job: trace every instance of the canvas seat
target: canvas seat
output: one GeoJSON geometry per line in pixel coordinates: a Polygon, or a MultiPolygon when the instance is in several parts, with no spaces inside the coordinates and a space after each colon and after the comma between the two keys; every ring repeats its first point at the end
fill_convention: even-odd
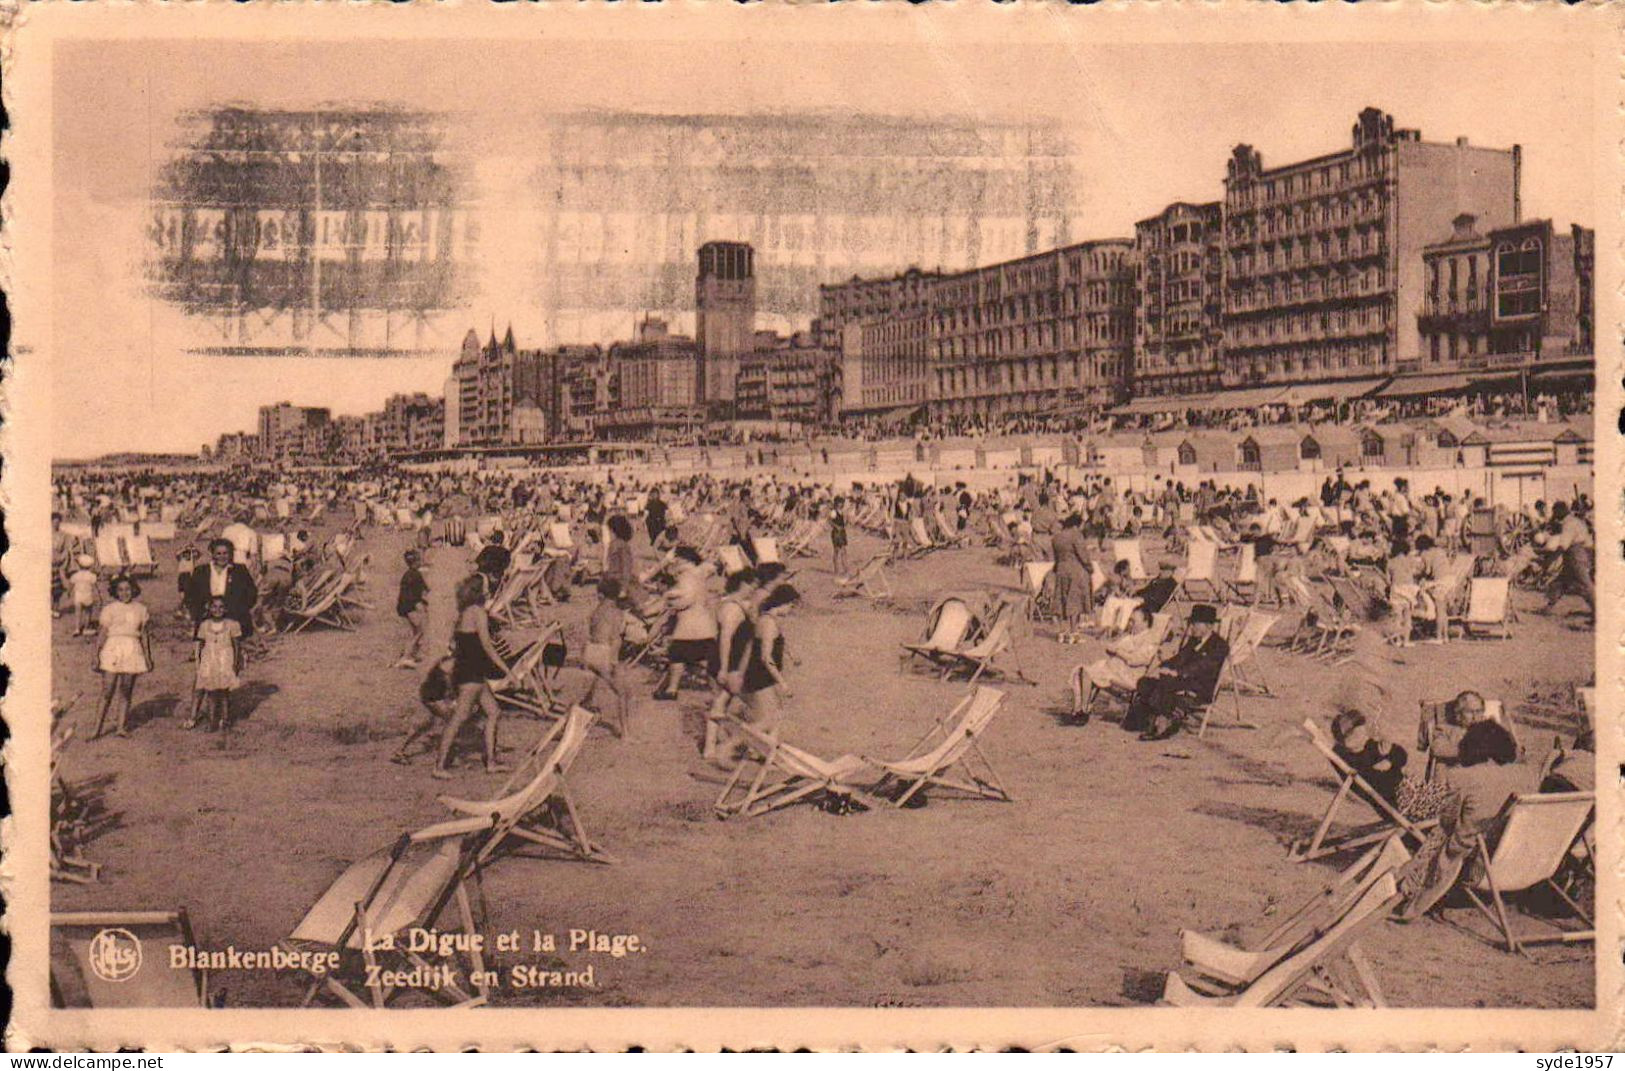
{"type": "Polygon", "coordinates": [[[893,761],[870,759],[864,760],[883,771],[883,778],[874,788],[877,793],[893,780],[901,787],[894,804],[900,808],[919,791],[929,786],[957,791],[973,797],[1003,801],[1011,799],[979,745],[979,739],[1002,708],[1006,696],[1003,691],[985,686],[976,686],[900,759],[893,761]]]}
{"type": "Polygon", "coordinates": [[[1027,684],[1036,683],[1026,677],[1015,656],[1014,627],[1020,601],[1000,600],[992,619],[981,636],[952,650],[940,650],[931,655],[932,660],[942,667],[942,680],[956,672],[969,673],[968,682],[973,685],[984,675],[990,672],[1027,684]],[[998,663],[1007,655],[1016,663],[1013,674],[998,663]]]}
{"type": "Polygon", "coordinates": [[[968,603],[962,598],[951,596],[938,601],[929,612],[924,637],[919,643],[903,643],[900,661],[900,671],[906,668],[912,658],[921,657],[936,663],[941,657],[958,650],[974,638],[977,621],[968,603]]]}
{"type": "Polygon", "coordinates": [[[491,684],[493,694],[501,707],[539,718],[557,718],[562,709],[553,686],[556,669],[547,665],[544,661],[549,644],[563,644],[563,629],[559,622],[549,622],[538,636],[516,651],[504,652],[504,659],[509,665],[509,674],[491,684]]]}
{"type": "MultiPolygon", "coordinates": [[[[527,757],[505,783],[498,798],[487,800],[470,800],[444,795],[438,797],[442,804],[457,813],[491,823],[491,834],[479,847],[478,858],[481,862],[514,839],[536,845],[554,856],[601,863],[614,863],[613,857],[596,845],[589,837],[579,817],[568,783],[568,773],[586,742],[595,714],[578,706],[540,738],[527,757]]],[[[429,827],[425,833],[458,827],[455,822],[429,827]]]]}
{"type": "Polygon", "coordinates": [[[186,911],[99,911],[53,912],[50,916],[51,943],[50,986],[52,1006],[59,1008],[123,1009],[205,1008],[211,1005],[206,971],[171,967],[167,951],[170,945],[197,947],[186,911]],[[131,960],[119,956],[134,947],[142,949],[138,962],[131,968],[131,960]],[[125,970],[132,971],[126,977],[116,977],[125,970]]]}
{"type": "Polygon", "coordinates": [[[1023,594],[1028,597],[1029,617],[1034,619],[1055,620],[1060,618],[1060,609],[1056,604],[1056,583],[1054,579],[1055,562],[1046,560],[1023,562],[1020,571],[1023,594]]]}
{"type": "Polygon", "coordinates": [[[1121,538],[1112,540],[1112,553],[1114,562],[1125,561],[1129,564],[1129,575],[1132,580],[1144,581],[1149,579],[1143,560],[1141,542],[1138,538],[1121,538]]]}
{"type": "Polygon", "coordinates": [[[729,728],[750,746],[750,757],[735,768],[715,802],[714,809],[719,818],[761,815],[825,793],[870,798],[856,780],[870,766],[864,759],[848,754],[829,761],[781,740],[782,726],[777,731],[767,732],[736,718],[729,718],[729,728]]]}
{"type": "Polygon", "coordinates": [[[1222,599],[1223,594],[1218,585],[1217,570],[1218,544],[1199,539],[1190,541],[1187,547],[1187,559],[1184,574],[1179,580],[1173,597],[1191,601],[1213,601],[1222,599]]]}
{"type": "Polygon", "coordinates": [[[885,567],[892,560],[889,551],[883,551],[874,555],[849,577],[836,577],[833,598],[852,597],[860,595],[874,600],[891,598],[894,594],[890,578],[885,567]]]}
{"type": "Polygon", "coordinates": [[[1477,577],[1470,578],[1466,603],[1462,613],[1450,615],[1451,623],[1458,626],[1462,635],[1469,638],[1477,635],[1492,634],[1504,639],[1511,639],[1510,577],[1477,577]]]}
{"type": "Polygon", "coordinates": [[[1466,890],[1475,907],[1497,927],[1508,951],[1522,953],[1525,945],[1540,943],[1571,943],[1595,940],[1594,919],[1555,879],[1574,845],[1591,821],[1595,807],[1594,791],[1514,796],[1506,806],[1497,824],[1500,832],[1492,850],[1484,835],[1479,835],[1474,849],[1482,865],[1480,875],[1466,890]],[[1514,927],[1505,900],[1507,895],[1542,887],[1555,893],[1586,926],[1579,931],[1553,925],[1547,931],[1519,933],[1514,927]]]}
{"type": "Polygon", "coordinates": [[[283,606],[284,631],[296,634],[318,623],[338,630],[352,631],[359,627],[353,612],[360,605],[350,597],[354,583],[354,576],[347,572],[339,575],[320,592],[313,592],[304,604],[283,606]]]}
{"type": "Polygon", "coordinates": [[[291,951],[338,952],[340,969],[314,975],[300,1006],[308,1006],[324,995],[354,1009],[383,1008],[399,995],[415,992],[457,1007],[478,1006],[488,1000],[488,991],[468,974],[485,970],[483,953],[476,948],[460,954],[454,950],[444,956],[411,950],[406,933],[414,927],[470,936],[482,933],[466,883],[476,875],[480,852],[493,832],[490,818],[474,818],[401,835],[390,847],[376,851],[348,866],[326,889],[281,944],[291,951]],[[386,985],[380,970],[433,972],[437,966],[458,972],[450,984],[398,987],[386,985]],[[444,917],[453,908],[456,918],[444,917]]]}
{"type": "Polygon", "coordinates": [[[1386,839],[1398,831],[1420,840],[1424,831],[1437,823],[1436,818],[1413,823],[1383,797],[1336,753],[1332,740],[1312,719],[1306,719],[1302,724],[1310,743],[1328,761],[1338,779],[1338,787],[1312,836],[1291,846],[1288,856],[1295,862],[1323,858],[1386,839]],[[1328,840],[1328,835],[1344,803],[1351,794],[1364,801],[1375,814],[1377,822],[1328,840]]]}

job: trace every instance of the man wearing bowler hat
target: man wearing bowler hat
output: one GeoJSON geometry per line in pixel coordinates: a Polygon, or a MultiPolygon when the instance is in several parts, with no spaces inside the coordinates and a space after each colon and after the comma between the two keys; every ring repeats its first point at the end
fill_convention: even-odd
{"type": "Polygon", "coordinates": [[[1161,740],[1172,736],[1180,729],[1185,715],[1212,700],[1219,673],[1229,652],[1227,642],[1216,633],[1217,612],[1211,604],[1198,604],[1192,607],[1186,637],[1175,654],[1144,676],[1135,690],[1123,723],[1125,729],[1141,731],[1141,740],[1161,740]]]}

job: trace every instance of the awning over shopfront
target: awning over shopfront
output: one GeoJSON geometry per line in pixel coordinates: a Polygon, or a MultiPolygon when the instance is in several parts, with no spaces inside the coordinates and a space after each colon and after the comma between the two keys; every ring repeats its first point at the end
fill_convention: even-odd
{"type": "Polygon", "coordinates": [[[1469,383],[1466,376],[1458,374],[1433,374],[1399,377],[1375,393],[1375,397],[1391,398],[1400,397],[1413,397],[1454,392],[1466,389],[1469,383]]]}
{"type": "Polygon", "coordinates": [[[1594,369],[1590,367],[1575,367],[1563,369],[1544,369],[1534,373],[1531,377],[1531,384],[1543,387],[1562,385],[1580,385],[1594,381],[1594,369]]]}
{"type": "Polygon", "coordinates": [[[1214,396],[1208,395],[1140,398],[1109,410],[1110,415],[1140,415],[1181,411],[1206,407],[1207,400],[1214,396]]]}
{"type": "Polygon", "coordinates": [[[1208,397],[1193,408],[1217,410],[1251,408],[1282,402],[1284,396],[1290,389],[1279,385],[1262,387],[1246,388],[1222,391],[1208,397]]]}
{"type": "Polygon", "coordinates": [[[1284,404],[1299,405],[1325,401],[1340,402],[1368,395],[1385,380],[1380,377],[1367,378],[1314,384],[1296,385],[1286,389],[1279,401],[1284,404]]]}

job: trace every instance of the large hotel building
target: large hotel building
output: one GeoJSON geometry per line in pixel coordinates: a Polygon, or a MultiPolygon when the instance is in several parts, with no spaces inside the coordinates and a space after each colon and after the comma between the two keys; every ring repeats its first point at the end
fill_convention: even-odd
{"type": "Polygon", "coordinates": [[[925,405],[933,415],[993,417],[1109,406],[1133,397],[1135,408],[1155,409],[1159,398],[1231,399],[1246,407],[1284,398],[1341,400],[1374,391],[1407,393],[1386,381],[1440,368],[1439,353],[1496,348],[1504,366],[1590,351],[1590,231],[1554,236],[1550,225],[1522,234],[1519,148],[1474,147],[1465,138],[1431,143],[1373,107],[1359,113],[1344,149],[1272,168],[1252,145],[1234,147],[1219,201],[1175,204],[1136,224],[1133,238],[1090,241],[958,273],[909,272],[886,279],[859,279],[820,287],[820,328],[826,345],[843,353],[843,412],[860,416],[925,405]],[[1493,245],[1506,287],[1539,285],[1541,295],[1520,300],[1542,314],[1539,325],[1507,315],[1463,325],[1454,344],[1429,272],[1464,240],[1463,218],[1477,225],[1467,242],[1486,266],[1493,245]],[[1504,254],[1509,242],[1540,251],[1542,270],[1512,274],[1523,262],[1504,254]]]}

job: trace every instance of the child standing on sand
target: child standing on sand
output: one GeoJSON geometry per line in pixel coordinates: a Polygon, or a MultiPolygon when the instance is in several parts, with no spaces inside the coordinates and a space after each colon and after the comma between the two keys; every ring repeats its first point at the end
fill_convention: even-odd
{"type": "Polygon", "coordinates": [[[79,555],[76,562],[77,569],[69,575],[68,581],[75,613],[75,624],[74,637],[81,637],[94,631],[91,622],[92,614],[97,598],[98,576],[93,570],[94,560],[90,555],[79,555]]]}
{"type": "Polygon", "coordinates": [[[120,574],[111,581],[110,590],[115,600],[102,608],[98,618],[102,641],[97,658],[97,668],[104,676],[104,685],[93,740],[102,735],[107,717],[115,702],[119,708],[114,730],[120,737],[128,735],[128,721],[136,678],[152,670],[148,609],[136,600],[141,590],[132,578],[120,574]]]}
{"type": "Polygon", "coordinates": [[[222,597],[214,597],[209,602],[205,616],[196,629],[196,692],[200,701],[195,706],[193,719],[186,727],[195,725],[200,711],[207,711],[210,731],[220,731],[230,726],[230,695],[238,686],[243,663],[241,645],[242,629],[237,621],[226,616],[226,603],[222,597]]]}

